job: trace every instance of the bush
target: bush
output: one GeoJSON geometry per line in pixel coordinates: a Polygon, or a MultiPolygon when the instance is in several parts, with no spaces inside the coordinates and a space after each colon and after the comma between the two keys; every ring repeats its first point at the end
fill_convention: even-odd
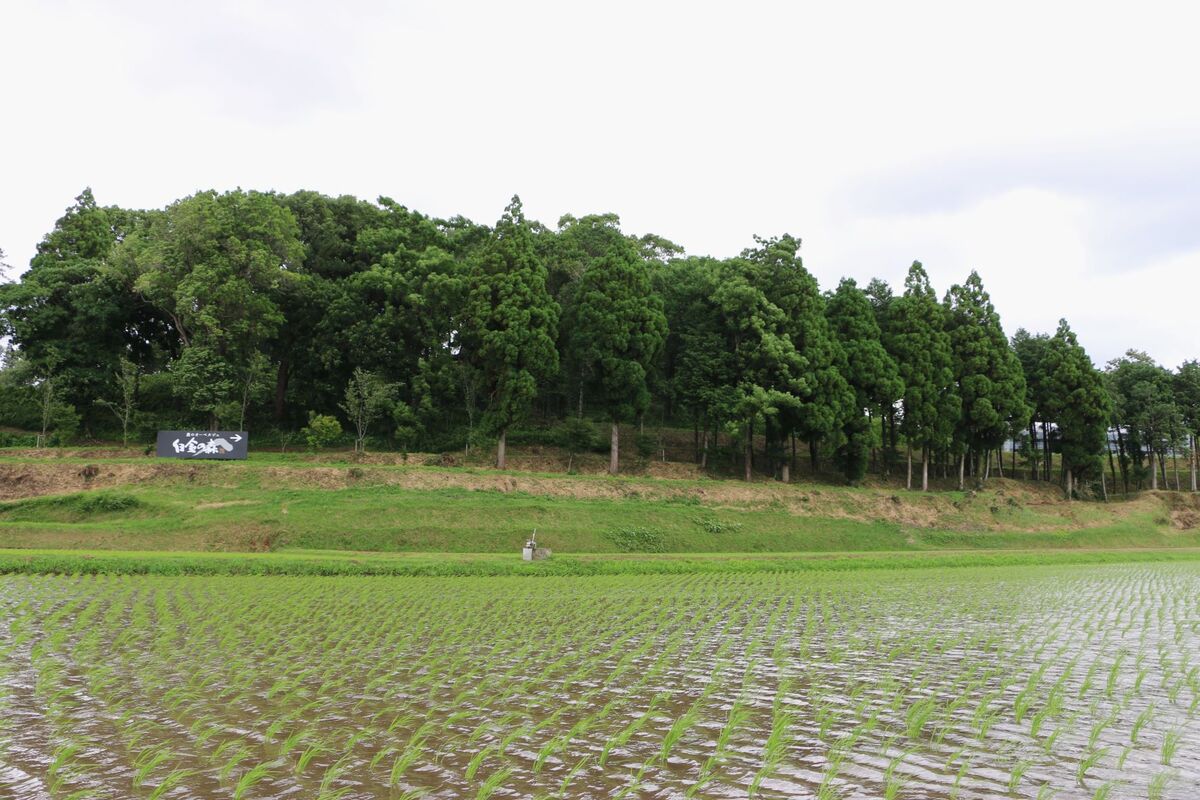
{"type": "MultiPolygon", "coordinates": [[[[507,444],[511,446],[534,446],[551,447],[558,446],[557,436],[558,428],[538,428],[520,428],[510,429],[507,434],[507,444]]],[[[490,436],[483,441],[493,440],[494,437],[490,436]]]]}
{"type": "Polygon", "coordinates": [[[637,453],[640,459],[644,460],[648,460],[656,456],[658,449],[658,442],[656,437],[648,434],[640,434],[636,437],[635,444],[637,453]]]}
{"type": "Polygon", "coordinates": [[[301,432],[310,450],[316,450],[330,446],[340,438],[342,434],[341,425],[335,417],[327,415],[320,415],[310,411],[309,418],[309,423],[301,432]]]}
{"type": "Polygon", "coordinates": [[[611,530],[604,534],[607,539],[623,552],[660,553],[666,551],[666,539],[662,532],[654,529],[631,527],[611,530]]]}
{"type": "Polygon", "coordinates": [[[120,493],[97,493],[80,496],[76,504],[77,510],[83,514],[117,513],[134,509],[139,507],[143,504],[136,496],[120,493]]]}
{"type": "Polygon", "coordinates": [[[591,450],[596,444],[596,436],[594,428],[589,422],[575,417],[567,419],[555,429],[555,443],[571,455],[591,450]]]}
{"type": "Polygon", "coordinates": [[[0,447],[16,447],[31,448],[35,447],[37,435],[32,433],[26,434],[0,431],[0,447]]]}

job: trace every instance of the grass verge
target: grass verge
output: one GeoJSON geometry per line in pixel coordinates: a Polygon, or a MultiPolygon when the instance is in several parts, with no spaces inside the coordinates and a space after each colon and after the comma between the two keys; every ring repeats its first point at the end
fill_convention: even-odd
{"type": "Polygon", "coordinates": [[[393,554],[302,551],[275,553],[214,553],[30,550],[0,550],[0,574],[244,575],[411,576],[562,576],[744,572],[831,572],[876,569],[886,570],[941,567],[962,567],[1200,561],[1200,549],[1168,550],[985,551],[925,553],[727,554],[588,555],[558,556],[539,562],[523,562],[516,556],[496,554],[393,554]]]}

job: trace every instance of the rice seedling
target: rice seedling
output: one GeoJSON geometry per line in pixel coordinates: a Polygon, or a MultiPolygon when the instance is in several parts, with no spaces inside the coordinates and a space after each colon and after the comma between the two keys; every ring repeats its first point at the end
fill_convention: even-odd
{"type": "Polygon", "coordinates": [[[1087,773],[1108,753],[1108,747],[1088,751],[1078,763],[1076,773],[1076,781],[1079,786],[1086,786],[1086,779],[1087,773]]]}
{"type": "Polygon", "coordinates": [[[771,728],[763,749],[762,764],[752,781],[748,791],[748,797],[754,797],[761,785],[762,781],[773,773],[781,762],[790,739],[789,729],[792,722],[792,715],[784,707],[783,700],[789,688],[789,683],[785,680],[778,689],[774,704],[771,728]]]}
{"type": "Polygon", "coordinates": [[[909,738],[915,739],[919,737],[924,728],[937,711],[937,702],[931,698],[924,698],[914,702],[907,711],[905,719],[906,732],[909,738]]]}
{"type": "MultiPolygon", "coordinates": [[[[475,754],[470,761],[464,774],[464,779],[469,782],[473,782],[476,773],[484,760],[497,745],[489,745],[475,754]]],[[[539,771],[542,757],[539,752],[539,761],[537,766],[535,766],[535,773],[539,771]]]]}
{"type": "Polygon", "coordinates": [[[1145,727],[1154,718],[1154,705],[1152,702],[1138,715],[1134,722],[1130,732],[1130,742],[1133,746],[1137,744],[1141,732],[1145,727]]]}
{"type": "Polygon", "coordinates": [[[425,749],[423,740],[418,740],[409,744],[405,749],[394,761],[390,770],[388,784],[391,788],[397,786],[405,774],[422,755],[425,749]]]}
{"type": "Polygon", "coordinates": [[[315,757],[328,749],[320,742],[316,742],[306,747],[302,752],[296,763],[294,771],[299,774],[304,772],[315,757]]]}
{"type": "Polygon", "coordinates": [[[224,761],[220,767],[218,773],[221,781],[227,781],[240,763],[251,757],[252,751],[239,741],[232,740],[223,744],[214,757],[219,758],[224,757],[224,761]]]}
{"type": "Polygon", "coordinates": [[[1089,734],[1088,742],[1087,746],[1089,750],[1094,750],[1104,730],[1114,724],[1117,718],[1115,709],[1110,715],[1094,723],[1089,734]]]}
{"type": "Polygon", "coordinates": [[[184,769],[176,769],[167,774],[148,795],[148,800],[159,800],[189,777],[194,774],[192,770],[184,769]]]}
{"type": "Polygon", "coordinates": [[[950,788],[950,798],[957,798],[959,794],[963,780],[967,774],[971,767],[971,763],[970,759],[960,757],[960,764],[950,788]]]}
{"type": "Polygon", "coordinates": [[[240,800],[244,797],[245,793],[269,776],[270,772],[270,765],[264,762],[258,764],[242,773],[235,785],[234,794],[234,800],[240,800]]]}
{"type": "Polygon", "coordinates": [[[51,791],[57,793],[61,786],[77,753],[83,748],[79,743],[68,743],[54,752],[53,759],[46,769],[46,774],[51,780],[51,791]]]}
{"type": "Polygon", "coordinates": [[[725,761],[733,734],[749,720],[750,714],[743,701],[739,698],[731,707],[725,723],[720,730],[716,738],[714,751],[703,764],[698,777],[695,782],[690,785],[685,793],[685,797],[692,797],[705,785],[715,778],[715,770],[725,761]]]}
{"type": "Polygon", "coordinates": [[[885,800],[895,800],[908,781],[902,776],[897,774],[897,769],[902,763],[905,758],[909,755],[911,751],[904,751],[892,759],[889,763],[883,774],[884,787],[884,795],[885,800]]]}
{"type": "Polygon", "coordinates": [[[1010,794],[1016,793],[1018,786],[1031,765],[1029,761],[1018,761],[1013,766],[1010,772],[1007,788],[1010,794]]]}
{"type": "Polygon", "coordinates": [[[1168,785],[1173,777],[1173,773],[1168,770],[1164,770],[1155,774],[1151,779],[1147,787],[1147,796],[1148,800],[1162,800],[1168,785]]]}
{"type": "Polygon", "coordinates": [[[133,784],[135,788],[142,786],[150,774],[160,765],[171,757],[171,751],[165,747],[147,748],[140,753],[133,763],[135,769],[133,784]]]}
{"type": "Polygon", "coordinates": [[[1167,730],[1164,736],[1161,747],[1161,757],[1160,761],[1163,766],[1170,766],[1174,758],[1182,737],[1182,731],[1178,729],[1167,730]]]}

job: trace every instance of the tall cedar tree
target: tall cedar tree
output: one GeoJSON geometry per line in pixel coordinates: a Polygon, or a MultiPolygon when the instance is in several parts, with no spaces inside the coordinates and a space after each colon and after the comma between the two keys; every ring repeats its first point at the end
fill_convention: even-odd
{"type": "Polygon", "coordinates": [[[1074,497],[1077,478],[1081,481],[1099,474],[1102,467],[1100,457],[1106,448],[1108,423],[1112,412],[1102,376],[1077,340],[1076,336],[1064,318],[1051,339],[1046,354],[1046,369],[1051,407],[1049,411],[1058,427],[1061,443],[1065,489],[1068,498],[1074,497]]]}
{"type": "Polygon", "coordinates": [[[647,410],[651,398],[646,378],[661,350],[667,333],[667,323],[661,298],[652,292],[649,267],[633,245],[617,232],[600,256],[589,260],[579,279],[574,296],[570,348],[586,379],[588,396],[601,408],[611,424],[609,472],[616,475],[619,469],[619,424],[637,418],[647,410]]]}
{"type": "Polygon", "coordinates": [[[1192,492],[1198,492],[1198,471],[1200,471],[1200,456],[1197,452],[1197,446],[1200,439],[1200,361],[1190,360],[1181,365],[1175,376],[1175,396],[1184,427],[1188,438],[1187,447],[1189,455],[1190,488],[1192,492]]]}
{"type": "Polygon", "coordinates": [[[838,454],[839,467],[851,483],[856,483],[865,477],[873,435],[870,425],[870,415],[873,409],[889,408],[904,392],[897,365],[882,345],[882,334],[870,301],[853,279],[845,278],[829,297],[826,309],[831,328],[845,354],[848,380],[855,394],[854,412],[847,416],[842,429],[843,441],[838,454]]]}
{"type": "Polygon", "coordinates": [[[1020,364],[1026,385],[1025,402],[1030,412],[1027,452],[1031,478],[1048,480],[1051,459],[1050,426],[1052,419],[1049,379],[1046,371],[1048,363],[1047,354],[1051,337],[1047,334],[1031,334],[1022,327],[1013,335],[1011,347],[1020,364]],[[1042,432],[1040,450],[1037,427],[1040,422],[1042,432]]]}
{"type": "Polygon", "coordinates": [[[1021,365],[1003,332],[999,318],[977,272],[972,271],[965,284],[953,286],[946,295],[947,327],[950,337],[954,373],[962,410],[956,430],[956,443],[959,453],[959,489],[963,488],[964,466],[968,452],[974,456],[976,476],[986,477],[987,471],[978,468],[979,458],[1000,447],[1013,427],[1023,428],[1029,415],[1025,401],[1026,385],[1021,365]]]}
{"type": "Polygon", "coordinates": [[[961,405],[954,383],[950,338],[945,329],[945,313],[920,262],[913,262],[905,281],[905,293],[892,302],[889,315],[888,349],[897,362],[904,385],[902,429],[908,443],[908,488],[912,488],[912,448],[916,446],[922,449],[922,491],[928,491],[929,461],[932,453],[950,448],[961,405]]]}
{"type": "Polygon", "coordinates": [[[809,443],[814,470],[818,467],[817,456],[821,443],[834,434],[853,413],[854,395],[845,377],[845,356],[831,331],[825,312],[825,299],[821,294],[816,280],[804,267],[799,254],[800,240],[785,234],[778,238],[768,239],[756,238],[757,247],[744,251],[741,256],[757,266],[757,280],[770,302],[782,311],[787,321],[785,329],[793,346],[802,359],[800,376],[803,389],[796,388],[796,402],[781,405],[777,420],[768,421],[768,432],[775,431],[774,441],[779,444],[785,436],[794,435],[809,443]]]}
{"type": "Polygon", "coordinates": [[[753,465],[753,429],[756,419],[776,417],[783,408],[798,414],[802,403],[801,398],[810,394],[813,389],[805,379],[806,361],[797,352],[789,336],[790,322],[784,312],[770,300],[761,287],[759,265],[744,258],[734,258],[723,262],[713,300],[720,314],[726,351],[730,354],[729,365],[730,387],[722,395],[723,406],[716,416],[739,425],[743,434],[745,480],[751,480],[753,465]]]}
{"type": "Polygon", "coordinates": [[[711,432],[717,432],[727,419],[723,415],[725,409],[733,408],[734,367],[731,354],[727,346],[723,318],[713,299],[720,281],[721,263],[707,257],[692,257],[671,262],[655,273],[660,292],[664,298],[668,321],[668,333],[663,360],[669,398],[677,407],[690,415],[694,428],[695,459],[703,467],[707,467],[711,432]]]}
{"type": "Polygon", "coordinates": [[[532,230],[524,215],[519,197],[514,196],[497,223],[490,239],[474,256],[470,268],[466,320],[469,330],[462,338],[462,344],[482,377],[487,403],[483,424],[497,434],[497,466],[506,467],[505,443],[509,429],[527,418],[540,383],[553,377],[558,369],[558,355],[555,343],[560,309],[546,289],[547,271],[536,255],[532,230]]]}
{"type": "MultiPolygon", "coordinates": [[[[898,437],[897,416],[899,395],[879,407],[882,451],[882,467],[885,475],[890,476],[892,468],[895,466],[898,437]]],[[[885,350],[888,346],[888,336],[891,309],[895,298],[891,286],[881,278],[872,278],[864,290],[882,335],[885,350]]]]}

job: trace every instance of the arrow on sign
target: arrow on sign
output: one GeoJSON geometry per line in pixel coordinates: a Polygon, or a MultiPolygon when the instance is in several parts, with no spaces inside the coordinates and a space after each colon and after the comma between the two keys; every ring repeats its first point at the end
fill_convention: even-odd
{"type": "Polygon", "coordinates": [[[230,438],[235,442],[240,442],[243,438],[239,435],[234,435],[230,438]]]}

